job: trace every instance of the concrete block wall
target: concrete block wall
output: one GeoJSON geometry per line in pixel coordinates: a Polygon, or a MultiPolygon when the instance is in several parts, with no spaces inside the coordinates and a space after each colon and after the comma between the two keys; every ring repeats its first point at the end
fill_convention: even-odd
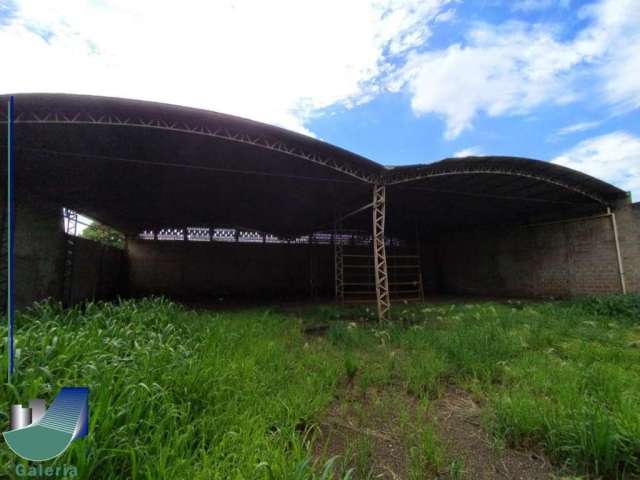
{"type": "Polygon", "coordinates": [[[163,294],[178,299],[203,301],[233,298],[260,298],[273,299],[332,295],[334,288],[334,267],[333,246],[325,245],[248,244],[214,242],[164,241],[131,240],[127,246],[129,289],[131,296],[140,296],[152,294],[163,294]]]}
{"type": "Polygon", "coordinates": [[[420,250],[420,257],[422,276],[423,288],[426,295],[436,295],[440,293],[442,289],[442,277],[443,275],[441,269],[442,265],[438,258],[438,250],[435,244],[430,242],[422,244],[420,250]]]}
{"type": "MultiPolygon", "coordinates": [[[[220,297],[283,298],[319,296],[332,296],[334,287],[333,247],[329,245],[265,245],[186,242],[130,241],[126,253],[77,238],[72,298],[76,302],[93,298],[108,299],[120,294],[136,296],[152,294],[164,294],[178,298],[213,298],[220,297]]],[[[610,216],[586,220],[518,228],[488,229],[442,234],[421,246],[424,285],[426,293],[537,297],[555,297],[621,292],[614,240],[610,216]]],[[[62,299],[65,244],[61,207],[41,202],[18,201],[16,205],[15,256],[15,296],[17,309],[48,297],[62,299]]],[[[622,205],[615,209],[627,288],[631,292],[640,292],[640,203],[622,205]]]]}
{"type": "Polygon", "coordinates": [[[627,288],[628,292],[640,292],[640,201],[631,205],[625,205],[615,210],[619,233],[619,238],[627,288]]]}
{"type": "Polygon", "coordinates": [[[76,237],[72,279],[71,303],[75,304],[87,300],[106,300],[113,299],[124,292],[123,288],[126,283],[124,255],[124,251],[113,247],[107,246],[91,240],[76,237]]]}
{"type": "Polygon", "coordinates": [[[40,300],[50,297],[56,299],[61,299],[63,285],[62,278],[64,263],[64,230],[61,207],[41,202],[37,204],[16,199],[15,206],[14,263],[14,300],[16,308],[20,309],[30,305],[34,301],[40,300]]]}
{"type": "MultiPolygon", "coordinates": [[[[619,293],[621,288],[613,230],[610,216],[590,219],[534,226],[493,229],[484,228],[471,231],[443,234],[422,247],[423,252],[431,250],[436,260],[424,263],[425,286],[437,285],[438,293],[501,296],[544,297],[568,297],[577,295],[619,293]]],[[[640,206],[626,204],[616,209],[620,244],[628,291],[640,292],[640,206]]]]}
{"type": "MultiPolygon", "coordinates": [[[[34,302],[46,299],[62,300],[64,284],[64,265],[66,248],[62,207],[45,201],[28,201],[22,198],[17,198],[15,204],[14,265],[14,299],[16,309],[24,309],[34,302]]],[[[120,291],[124,261],[124,252],[86,239],[76,238],[72,287],[72,303],[78,303],[85,300],[114,298],[120,291]]],[[[6,258],[2,258],[2,268],[6,270],[6,258]]]]}

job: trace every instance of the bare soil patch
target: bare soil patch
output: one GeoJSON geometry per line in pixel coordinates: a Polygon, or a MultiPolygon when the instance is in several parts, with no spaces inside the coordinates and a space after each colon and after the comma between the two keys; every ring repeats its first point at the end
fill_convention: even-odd
{"type": "Polygon", "coordinates": [[[424,405],[415,397],[397,388],[368,388],[365,392],[347,381],[318,425],[314,446],[314,458],[321,464],[333,457],[339,457],[335,464],[335,472],[339,478],[350,469],[354,470],[353,479],[463,479],[484,480],[493,479],[538,480],[558,478],[556,471],[547,459],[539,453],[496,447],[482,425],[482,409],[465,391],[451,387],[441,398],[424,405]],[[432,441],[424,433],[433,432],[432,441]]]}
{"type": "Polygon", "coordinates": [[[348,383],[341,391],[326,413],[318,428],[314,450],[316,460],[322,463],[335,456],[339,457],[334,471],[341,476],[353,468],[353,478],[400,479],[409,478],[410,440],[406,425],[426,421],[421,416],[416,399],[394,389],[382,390],[371,387],[364,391],[348,383]]]}
{"type": "Polygon", "coordinates": [[[507,448],[496,448],[492,445],[490,437],[481,426],[481,409],[468,393],[456,388],[450,388],[443,397],[433,402],[432,409],[436,424],[437,433],[449,453],[462,459],[464,466],[463,478],[472,479],[508,479],[539,480],[556,478],[553,467],[543,455],[532,452],[525,452],[507,448]]]}

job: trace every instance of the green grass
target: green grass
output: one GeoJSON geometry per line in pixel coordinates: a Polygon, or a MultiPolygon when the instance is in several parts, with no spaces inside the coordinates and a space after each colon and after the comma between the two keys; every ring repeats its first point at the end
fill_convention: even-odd
{"type": "MultiPolygon", "coordinates": [[[[369,389],[402,392],[427,405],[453,383],[483,400],[487,427],[500,445],[543,450],[562,472],[609,478],[627,478],[640,473],[640,296],[631,295],[548,304],[501,304],[395,307],[392,323],[378,325],[370,308],[311,307],[294,313],[260,309],[220,313],[189,311],[160,298],[109,304],[93,304],[65,311],[53,304],[41,304],[18,316],[16,325],[17,373],[12,386],[5,384],[0,393],[0,428],[7,430],[9,405],[38,397],[50,402],[61,386],[84,385],[90,386],[90,437],[75,443],[55,464],[76,464],[81,478],[143,478],[244,479],[332,478],[345,459],[316,462],[312,456],[313,428],[346,382],[365,392],[369,389]],[[302,325],[330,322],[326,336],[307,337],[302,332],[302,325]]],[[[413,479],[441,469],[457,478],[461,460],[450,458],[436,438],[430,423],[407,428],[407,462],[413,479]]],[[[367,472],[372,461],[370,445],[364,440],[353,448],[356,472],[367,472]]],[[[0,477],[13,477],[15,457],[5,448],[0,449],[0,477]]],[[[3,350],[0,369],[6,373],[6,354],[3,350]]],[[[4,323],[0,334],[6,338],[4,323]]]]}
{"type": "MultiPolygon", "coordinates": [[[[437,397],[447,383],[457,383],[486,402],[487,424],[499,444],[520,448],[543,449],[560,470],[594,477],[625,478],[640,474],[640,295],[592,298],[549,304],[502,304],[423,306],[410,306],[395,309],[392,322],[383,327],[354,328],[343,322],[334,324],[329,336],[337,346],[366,353],[365,369],[357,379],[363,386],[399,384],[411,394],[437,397]]],[[[318,319],[344,318],[350,316],[344,311],[329,313],[325,307],[307,312],[318,319]]],[[[367,310],[353,309],[350,317],[364,321],[372,319],[367,310]]]]}
{"type": "MultiPolygon", "coordinates": [[[[339,358],[305,345],[299,329],[291,319],[261,311],[247,311],[235,314],[210,315],[187,312],[164,300],[146,300],[116,305],[89,305],[83,313],[78,309],[65,312],[51,305],[43,305],[17,319],[17,374],[14,385],[2,388],[0,404],[6,409],[11,404],[38,397],[50,400],[62,385],[89,385],[91,422],[89,438],[75,443],[56,463],[77,465],[81,478],[221,478],[307,478],[311,473],[308,450],[295,425],[319,412],[330,401],[340,367],[339,358]]],[[[5,470],[0,476],[12,474],[14,457],[4,447],[0,452],[0,464],[5,470]]],[[[6,410],[1,413],[5,431],[7,414],[6,410]]]]}

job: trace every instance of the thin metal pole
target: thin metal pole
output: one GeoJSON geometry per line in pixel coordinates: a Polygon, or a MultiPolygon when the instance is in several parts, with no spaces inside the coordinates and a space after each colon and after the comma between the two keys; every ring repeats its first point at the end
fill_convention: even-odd
{"type": "Polygon", "coordinates": [[[609,206],[606,213],[598,214],[589,216],[573,218],[553,221],[543,222],[528,224],[520,225],[519,228],[526,228],[542,226],[580,222],[585,220],[589,220],[607,217],[611,215],[609,206]]]}
{"type": "Polygon", "coordinates": [[[336,299],[343,304],[344,301],[344,264],[343,251],[344,247],[341,240],[338,237],[338,225],[335,225],[333,238],[334,246],[335,292],[336,299]]]}
{"type": "Polygon", "coordinates": [[[423,267],[421,255],[421,251],[419,230],[416,221],[415,227],[416,249],[418,264],[419,268],[418,269],[418,284],[420,292],[420,301],[424,304],[424,291],[423,278],[422,267],[423,267]]]}
{"type": "Polygon", "coordinates": [[[607,207],[606,213],[583,217],[554,221],[531,224],[520,226],[524,228],[543,226],[558,224],[563,224],[609,217],[611,220],[617,259],[617,263],[620,283],[622,293],[625,294],[627,290],[626,285],[623,263],[620,245],[616,218],[610,207],[607,207]]]}
{"type": "Polygon", "coordinates": [[[371,202],[344,215],[337,220],[337,223],[340,223],[346,219],[363,211],[364,211],[373,206],[373,202],[371,202]]]}
{"type": "Polygon", "coordinates": [[[615,213],[608,207],[607,212],[611,218],[612,226],[614,237],[617,259],[621,291],[624,294],[626,294],[626,285],[623,264],[620,245],[619,240],[617,224],[615,213]]]}
{"type": "Polygon", "coordinates": [[[10,385],[14,369],[14,314],[15,314],[13,293],[14,285],[14,266],[13,261],[14,239],[14,186],[13,182],[14,170],[13,141],[14,103],[14,96],[9,97],[8,110],[8,177],[7,200],[7,263],[8,267],[7,290],[8,343],[8,372],[7,380],[10,385]]]}

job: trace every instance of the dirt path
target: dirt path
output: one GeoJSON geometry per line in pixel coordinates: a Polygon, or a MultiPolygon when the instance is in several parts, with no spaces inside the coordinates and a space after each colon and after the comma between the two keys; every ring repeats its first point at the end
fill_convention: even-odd
{"type": "Polygon", "coordinates": [[[422,404],[414,397],[400,390],[391,388],[381,389],[369,388],[366,392],[346,384],[319,423],[314,448],[314,458],[321,464],[333,457],[338,457],[335,472],[340,479],[350,468],[354,470],[353,479],[460,479],[486,480],[490,479],[539,480],[556,478],[553,468],[543,456],[530,452],[495,448],[481,424],[481,409],[466,392],[451,387],[438,401],[422,404]]]}
{"type": "Polygon", "coordinates": [[[538,480],[555,478],[553,469],[549,462],[542,456],[531,452],[522,452],[511,449],[497,449],[492,446],[489,435],[485,432],[481,425],[481,409],[467,393],[459,389],[451,388],[443,397],[435,401],[432,405],[438,436],[444,443],[449,454],[459,457],[464,462],[464,473],[461,477],[474,480],[491,479],[509,479],[538,480]]]}
{"type": "Polygon", "coordinates": [[[407,442],[402,427],[408,415],[415,419],[416,410],[408,397],[402,397],[396,392],[384,392],[373,389],[363,392],[354,388],[345,388],[329,409],[319,425],[319,433],[315,446],[315,457],[323,462],[335,456],[339,456],[338,467],[335,471],[340,479],[350,468],[354,470],[353,478],[408,479],[407,458],[407,442]],[[400,414],[406,418],[400,419],[400,414]],[[390,408],[395,404],[397,408],[390,408]]]}

